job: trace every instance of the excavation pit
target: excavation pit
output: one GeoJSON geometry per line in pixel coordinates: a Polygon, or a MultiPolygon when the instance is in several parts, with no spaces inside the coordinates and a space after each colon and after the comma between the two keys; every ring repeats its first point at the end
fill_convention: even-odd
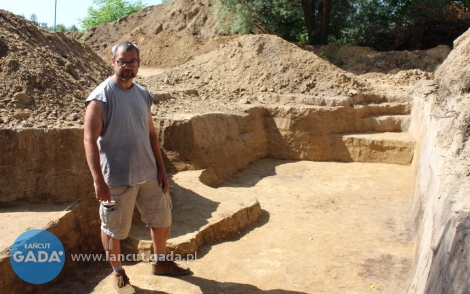
{"type": "MultiPolygon", "coordinates": [[[[318,48],[293,44],[271,35],[221,36],[206,27],[214,24],[209,8],[200,1],[179,0],[129,16],[124,22],[104,25],[83,37],[103,56],[103,60],[87,46],[62,34],[43,30],[19,17],[0,10],[0,30],[4,39],[0,61],[0,95],[0,173],[2,229],[8,236],[3,238],[0,259],[0,293],[108,293],[110,268],[107,262],[76,262],[70,254],[102,254],[97,203],[83,148],[83,99],[110,74],[109,47],[117,39],[127,38],[140,44],[144,65],[168,68],[157,75],[139,76],[135,80],[157,95],[151,110],[164,153],[165,163],[171,175],[175,217],[169,249],[184,254],[198,253],[198,260],[189,264],[196,274],[179,280],[150,276],[148,263],[138,262],[124,265],[138,293],[168,292],[173,293],[284,293],[467,293],[470,288],[470,250],[469,111],[469,31],[456,39],[452,49],[446,46],[421,51],[383,52],[332,44],[318,48]],[[59,237],[67,253],[65,267],[56,279],[45,285],[28,285],[15,275],[9,262],[11,234],[34,227],[47,229],[59,237]],[[154,21],[142,21],[146,16],[168,22],[171,26],[156,36],[154,21]],[[202,26],[203,39],[193,34],[196,23],[202,26]],[[197,22],[185,17],[189,11],[198,11],[197,22]],[[320,57],[331,56],[341,69],[320,57]],[[376,190],[381,184],[398,189],[376,190]]],[[[136,219],[131,238],[123,242],[128,253],[150,253],[148,233],[136,219]]]]}
{"type": "MultiPolygon", "coordinates": [[[[360,292],[371,287],[383,291],[400,292],[407,287],[413,258],[413,237],[409,221],[412,193],[412,162],[415,142],[400,126],[409,109],[386,106],[393,114],[380,110],[387,119],[377,119],[377,109],[382,109],[379,103],[396,103],[371,101],[370,105],[329,107],[311,106],[300,109],[278,108],[251,108],[243,115],[217,113],[160,119],[155,122],[165,154],[165,162],[170,174],[173,205],[173,223],[167,250],[185,257],[189,255],[199,258],[190,264],[198,277],[195,282],[203,292],[219,291],[226,286],[210,282],[212,277],[233,276],[233,287],[239,287],[247,275],[253,279],[247,290],[279,290],[305,292],[340,289],[355,289],[360,292]],[[366,119],[372,112],[379,123],[372,124],[366,119]],[[217,276],[209,271],[216,263],[219,269],[217,276]],[[320,120],[335,117],[337,123],[327,123],[320,120]],[[304,273],[301,277],[292,269],[297,269],[304,273]],[[303,275],[319,279],[303,279],[303,275]],[[238,274],[229,274],[234,267],[238,274]],[[307,131],[318,136],[307,136],[307,131]],[[383,132],[375,132],[379,126],[383,132]],[[263,282],[269,276],[270,283],[263,282]]],[[[69,158],[58,165],[52,160],[38,164],[45,154],[31,154],[30,160],[37,163],[38,172],[30,170],[27,174],[18,170],[10,178],[8,194],[4,196],[4,209],[17,210],[38,199],[64,209],[54,221],[34,226],[54,231],[59,236],[88,242],[64,242],[68,256],[64,270],[50,285],[30,286],[14,277],[7,287],[27,292],[39,288],[51,292],[69,289],[70,293],[106,293],[111,291],[106,274],[84,288],[71,278],[77,274],[76,268],[90,268],[90,262],[75,262],[71,254],[90,253],[101,254],[97,205],[92,184],[86,164],[81,140],[82,129],[71,128],[66,130],[50,129],[4,130],[1,135],[11,143],[8,150],[27,155],[31,149],[49,149],[55,158],[69,158]],[[61,175],[67,179],[60,189],[51,189],[41,181],[46,176],[61,182],[61,175]],[[71,226],[56,226],[66,214],[74,225],[73,233],[69,233],[71,226]],[[24,181],[32,175],[36,177],[35,181],[24,181]]],[[[130,235],[122,244],[124,254],[149,255],[152,249],[149,232],[136,213],[130,235]]],[[[164,283],[167,291],[182,287],[186,293],[197,291],[191,280],[167,281],[160,277],[146,277],[147,291],[164,283]]],[[[129,263],[129,275],[134,273],[133,284],[138,286],[146,263],[129,263]]],[[[6,163],[32,169],[27,161],[5,159],[6,163]]],[[[103,271],[107,271],[107,262],[98,262],[103,271]]],[[[25,216],[25,224],[34,220],[25,216]]],[[[2,263],[9,264],[6,255],[2,263]]]]}

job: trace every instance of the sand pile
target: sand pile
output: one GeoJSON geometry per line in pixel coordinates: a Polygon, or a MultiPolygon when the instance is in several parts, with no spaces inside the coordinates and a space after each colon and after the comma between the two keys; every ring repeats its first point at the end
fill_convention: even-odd
{"type": "Polygon", "coordinates": [[[2,10],[0,10],[0,81],[0,127],[16,126],[33,127],[44,127],[52,125],[78,125],[82,123],[84,108],[83,102],[93,88],[110,73],[110,68],[89,48],[77,41],[67,38],[64,34],[51,32],[40,28],[21,17],[2,10]]]}
{"type": "Polygon", "coordinates": [[[144,68],[168,68],[162,75],[147,78],[141,76],[136,81],[148,87],[155,95],[160,104],[153,109],[153,114],[223,112],[242,113],[246,108],[256,105],[284,105],[298,107],[309,105],[335,105],[325,101],[329,99],[341,100],[374,95],[393,97],[405,97],[408,89],[421,79],[433,79],[433,73],[428,71],[445,58],[448,53],[446,48],[420,52],[398,52],[387,54],[374,54],[365,48],[330,45],[318,48],[302,47],[271,35],[220,36],[218,27],[213,17],[209,1],[175,0],[164,4],[150,7],[113,23],[100,25],[80,38],[81,43],[68,38],[63,34],[46,31],[17,16],[2,11],[0,26],[2,33],[0,41],[0,77],[5,81],[0,91],[1,99],[0,127],[13,126],[48,126],[56,124],[81,125],[84,111],[83,101],[95,86],[110,74],[110,47],[120,40],[128,39],[139,45],[144,68]],[[358,76],[353,73],[357,71],[381,67],[383,71],[372,72],[358,76]],[[100,59],[86,44],[92,46],[105,62],[100,59]],[[406,64],[416,64],[417,69],[407,69],[406,64]]]}
{"type": "Polygon", "coordinates": [[[454,48],[455,48],[442,65],[436,72],[436,78],[438,81],[441,88],[455,94],[468,94],[470,91],[470,30],[469,30],[454,41],[454,48]]]}
{"type": "Polygon", "coordinates": [[[366,73],[374,73],[395,74],[400,71],[416,69],[428,72],[434,72],[437,68],[446,58],[452,49],[448,46],[442,45],[426,50],[400,51],[377,51],[372,48],[346,45],[340,45],[333,43],[323,46],[299,45],[303,49],[314,52],[324,59],[335,65],[353,73],[359,75],[366,73]]]}
{"type": "MultiPolygon", "coordinates": [[[[218,48],[220,44],[226,43],[234,38],[232,37],[222,36],[220,28],[214,18],[210,0],[174,0],[160,5],[148,7],[139,12],[108,24],[101,25],[80,37],[68,34],[72,37],[78,38],[93,48],[104,60],[109,61],[110,47],[119,40],[128,39],[138,44],[142,51],[144,67],[171,68],[187,62],[197,56],[218,48]]],[[[343,46],[332,44],[325,46],[313,46],[297,44],[301,48],[314,53],[331,63],[345,70],[358,75],[371,72],[389,74],[394,74],[404,70],[418,69],[427,72],[433,72],[442,62],[451,50],[448,46],[440,46],[427,50],[379,52],[367,47],[343,46]]]]}
{"type": "MultiPolygon", "coordinates": [[[[322,59],[315,54],[301,49],[297,46],[273,35],[246,35],[238,37],[229,43],[223,44],[216,50],[204,55],[199,56],[193,60],[157,76],[138,80],[143,84],[147,86],[155,93],[167,91],[172,97],[186,97],[187,102],[184,108],[193,111],[198,107],[200,111],[217,110],[232,110],[242,104],[269,104],[279,102],[283,104],[292,104],[283,98],[287,95],[301,95],[311,97],[319,97],[325,99],[360,95],[371,91],[371,86],[366,80],[344,71],[322,59]]],[[[175,111],[174,105],[169,106],[172,100],[162,103],[162,107],[168,106],[175,111]]],[[[181,109],[177,104],[176,110],[181,109]]]]}
{"type": "MultiPolygon", "coordinates": [[[[453,148],[457,150],[459,155],[464,157],[467,162],[470,161],[470,141],[468,140],[470,135],[470,30],[469,30],[454,41],[454,49],[449,55],[442,65],[438,68],[435,74],[436,78],[436,83],[434,87],[437,93],[437,104],[435,110],[437,119],[443,119],[450,120],[453,128],[457,132],[442,132],[442,137],[449,137],[449,140],[454,140],[454,144],[453,148]]],[[[467,177],[470,175],[467,170],[467,177]]]]}
{"type": "Polygon", "coordinates": [[[220,31],[217,23],[214,19],[211,9],[210,1],[174,0],[167,3],[148,7],[137,13],[122,18],[112,23],[103,24],[93,29],[82,36],[79,40],[91,46],[104,60],[109,60],[110,50],[113,44],[121,40],[129,40],[139,45],[143,57],[143,66],[165,68],[177,66],[190,60],[195,56],[206,53],[218,47],[218,43],[225,43],[230,37],[219,37],[220,31]]]}

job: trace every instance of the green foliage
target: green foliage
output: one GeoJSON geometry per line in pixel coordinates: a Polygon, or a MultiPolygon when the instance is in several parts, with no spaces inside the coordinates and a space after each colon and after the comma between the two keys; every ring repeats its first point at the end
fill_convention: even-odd
{"type": "Polygon", "coordinates": [[[36,14],[33,13],[30,17],[30,21],[36,25],[43,28],[47,28],[47,23],[45,23],[39,22],[39,21],[36,14]]]}
{"type": "Polygon", "coordinates": [[[56,31],[62,32],[66,32],[68,31],[66,27],[64,26],[66,25],[61,24],[57,24],[56,27],[56,31]]]}
{"type": "Polygon", "coordinates": [[[332,8],[330,18],[330,24],[329,35],[328,40],[340,40],[344,38],[343,36],[344,30],[350,27],[354,27],[356,25],[351,22],[351,17],[358,8],[354,5],[357,1],[342,0],[332,0],[332,8]]]}
{"type": "Polygon", "coordinates": [[[259,1],[252,1],[251,4],[252,10],[255,11],[256,19],[255,23],[259,23],[263,27],[266,32],[278,35],[280,37],[290,41],[299,41],[299,38],[305,37],[306,31],[303,18],[303,11],[299,1],[276,0],[268,1],[259,1]]]}
{"type": "MultiPolygon", "coordinates": [[[[434,47],[440,44],[452,45],[454,40],[470,27],[470,0],[331,0],[328,42],[363,46],[383,50],[425,49],[434,47]]],[[[320,42],[324,0],[213,0],[214,16],[226,34],[244,34],[258,32],[263,32],[277,35],[289,41],[298,41],[304,43],[316,44],[320,42]],[[307,16],[302,8],[302,3],[310,6],[313,11],[307,16]],[[306,24],[307,18],[313,26],[308,33],[306,24]]]]}
{"type": "Polygon", "coordinates": [[[304,44],[307,44],[308,42],[308,34],[306,30],[298,34],[296,38],[297,40],[298,41],[304,44]]]}
{"type": "Polygon", "coordinates": [[[114,21],[120,18],[131,14],[137,12],[145,7],[141,0],[132,3],[122,0],[93,0],[93,3],[99,7],[97,10],[92,7],[88,7],[88,15],[84,19],[80,20],[81,24],[83,30],[86,31],[103,23],[106,23],[114,21]]]}
{"type": "Polygon", "coordinates": [[[42,28],[52,31],[57,30],[55,31],[63,32],[78,31],[78,28],[74,25],[73,25],[68,28],[65,25],[61,24],[57,24],[55,29],[53,26],[51,26],[49,27],[47,23],[39,22],[39,21],[36,14],[33,13],[30,17],[30,21],[36,25],[42,28]]]}
{"type": "Polygon", "coordinates": [[[214,16],[224,33],[231,34],[247,34],[252,32],[253,30],[255,18],[256,17],[250,6],[246,4],[244,0],[214,0],[212,7],[213,7],[214,16]]]}
{"type": "Polygon", "coordinates": [[[74,23],[73,25],[68,28],[67,31],[78,31],[78,29],[74,23]]]}
{"type": "MultiPolygon", "coordinates": [[[[371,47],[381,50],[425,49],[434,47],[440,44],[452,45],[454,39],[467,30],[470,25],[470,0],[355,0],[351,2],[354,8],[342,21],[331,20],[330,26],[340,25],[340,27],[333,28],[330,40],[340,44],[347,44],[371,47]]],[[[334,11],[342,10],[337,5],[334,11]]]]}
{"type": "Polygon", "coordinates": [[[212,5],[215,18],[224,32],[228,34],[245,34],[252,33],[256,30],[277,35],[288,40],[297,40],[298,36],[302,34],[304,30],[303,28],[302,11],[299,1],[285,0],[273,0],[269,1],[263,0],[214,0],[212,5]]]}
{"type": "Polygon", "coordinates": [[[426,49],[441,44],[445,44],[452,47],[454,40],[460,35],[467,30],[470,25],[470,17],[469,10],[470,6],[468,1],[440,0],[408,0],[404,4],[398,6],[393,30],[386,36],[394,41],[393,48],[402,49],[412,48],[417,49],[426,49]]]}
{"type": "Polygon", "coordinates": [[[31,13],[30,20],[30,21],[36,25],[39,25],[37,17],[37,15],[33,13],[32,15],[31,13]]]}
{"type": "MultiPolygon", "coordinates": [[[[230,34],[244,34],[256,32],[263,32],[277,35],[289,41],[296,41],[304,43],[310,43],[309,36],[305,22],[305,16],[302,7],[301,0],[214,0],[213,7],[215,18],[225,33],[230,34]]],[[[333,9],[330,15],[330,33],[334,35],[339,35],[344,26],[347,22],[347,18],[350,14],[353,8],[349,0],[332,0],[332,5],[333,9]]],[[[313,35],[319,42],[322,17],[322,6],[323,0],[309,0],[314,8],[313,17],[314,30],[313,35]]]]}
{"type": "Polygon", "coordinates": [[[394,11],[393,13],[393,7],[386,4],[381,0],[361,0],[355,5],[356,12],[350,16],[350,22],[355,25],[344,28],[342,36],[345,43],[356,44],[376,43],[379,37],[382,32],[388,31],[392,28],[394,11]]]}

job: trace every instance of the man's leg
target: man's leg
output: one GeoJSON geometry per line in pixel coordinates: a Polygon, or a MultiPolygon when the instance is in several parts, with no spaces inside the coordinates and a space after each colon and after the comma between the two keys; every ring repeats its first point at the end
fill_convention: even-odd
{"type": "Polygon", "coordinates": [[[151,233],[151,237],[153,242],[154,248],[154,253],[158,256],[162,254],[165,255],[166,253],[166,244],[169,228],[170,227],[151,227],[150,229],[151,233]]]}
{"type": "Polygon", "coordinates": [[[140,185],[138,195],[136,201],[137,206],[142,216],[142,221],[150,228],[154,249],[154,261],[152,265],[152,273],[156,275],[166,275],[177,276],[190,274],[191,272],[188,268],[184,268],[175,263],[173,260],[166,260],[166,252],[166,243],[171,223],[171,212],[172,206],[171,199],[169,194],[164,195],[162,189],[158,184],[157,179],[154,179],[140,185]]]}
{"type": "Polygon", "coordinates": [[[107,234],[102,231],[101,232],[101,237],[102,243],[107,255],[109,261],[113,269],[117,269],[122,268],[122,262],[120,259],[121,250],[120,247],[120,241],[107,235],[107,234]]]}
{"type": "Polygon", "coordinates": [[[192,273],[189,268],[182,267],[174,262],[173,260],[166,260],[166,243],[169,230],[169,227],[151,227],[151,234],[154,247],[155,261],[152,265],[152,274],[157,275],[180,276],[187,275],[192,273]]]}
{"type": "Polygon", "coordinates": [[[101,237],[102,243],[107,255],[109,261],[113,269],[113,286],[117,293],[130,294],[135,294],[134,288],[130,284],[129,279],[122,267],[120,241],[107,235],[107,234],[101,231],[101,237]]]}
{"type": "Polygon", "coordinates": [[[122,267],[122,258],[120,244],[120,240],[126,238],[130,230],[137,191],[136,187],[120,186],[122,187],[111,188],[110,191],[112,196],[113,204],[104,206],[102,202],[100,206],[101,230],[101,240],[109,261],[114,270],[113,277],[113,286],[118,293],[124,293],[129,294],[135,292],[129,281],[124,269],[122,267]]]}

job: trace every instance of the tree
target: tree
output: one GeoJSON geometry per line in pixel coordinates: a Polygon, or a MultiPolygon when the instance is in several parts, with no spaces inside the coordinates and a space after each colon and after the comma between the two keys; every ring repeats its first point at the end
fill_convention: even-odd
{"type": "Polygon", "coordinates": [[[354,5],[355,9],[349,16],[350,21],[354,26],[349,25],[345,26],[342,38],[343,42],[356,45],[372,47],[379,50],[428,49],[444,43],[452,47],[453,41],[470,27],[470,1],[448,0],[355,0],[354,5]]]}
{"type": "Polygon", "coordinates": [[[71,31],[70,32],[74,31],[78,31],[78,29],[74,23],[73,25],[68,28],[67,31],[71,31]]]}
{"type": "Polygon", "coordinates": [[[242,0],[215,0],[213,4],[213,8],[214,16],[218,22],[224,32],[228,34],[247,34],[253,31],[254,23],[255,19],[254,12],[249,5],[242,0]]]}
{"type": "Polygon", "coordinates": [[[298,1],[280,0],[274,0],[270,1],[262,0],[214,0],[213,5],[213,11],[216,19],[224,32],[230,34],[246,34],[254,32],[258,32],[274,34],[278,35],[288,40],[294,40],[303,32],[302,19],[302,11],[298,1]]]}
{"type": "Polygon", "coordinates": [[[321,43],[326,43],[329,35],[330,17],[330,13],[332,5],[332,0],[264,0],[215,0],[213,7],[215,17],[224,31],[230,34],[238,33],[245,34],[257,31],[268,33],[275,34],[289,41],[302,41],[310,44],[321,43]],[[321,34],[318,29],[321,28],[321,34]]]}
{"type": "Polygon", "coordinates": [[[106,23],[114,21],[124,16],[126,16],[139,11],[144,8],[144,4],[140,0],[133,3],[127,1],[121,0],[93,0],[93,3],[99,7],[97,10],[92,7],[88,7],[88,15],[84,19],[80,20],[82,27],[82,29],[86,31],[103,23],[106,23]]]}
{"type": "Polygon", "coordinates": [[[314,35],[315,31],[315,7],[316,1],[314,0],[300,0],[302,7],[303,10],[305,23],[307,31],[308,39],[308,44],[313,44],[315,37],[314,35]]]}
{"type": "Polygon", "coordinates": [[[323,5],[323,15],[322,19],[321,36],[321,44],[325,45],[328,43],[329,27],[330,23],[331,5],[331,0],[324,0],[323,5]]]}
{"type": "Polygon", "coordinates": [[[48,27],[47,28],[47,23],[41,22],[39,22],[36,14],[34,12],[30,17],[30,21],[34,24],[40,27],[47,29],[48,27]]]}
{"type": "Polygon", "coordinates": [[[299,41],[313,45],[331,42],[371,47],[381,50],[427,49],[442,44],[452,46],[453,40],[467,30],[470,25],[470,0],[292,0],[213,0],[214,16],[224,31],[229,34],[266,33],[275,34],[289,41],[299,41]]]}
{"type": "Polygon", "coordinates": [[[37,15],[33,13],[32,15],[31,13],[30,20],[31,22],[38,26],[39,26],[38,19],[37,20],[37,15]]]}
{"type": "MultiPolygon", "coordinates": [[[[33,13],[30,17],[30,21],[36,25],[42,28],[47,29],[51,31],[54,31],[54,27],[48,27],[47,23],[41,22],[39,22],[39,21],[36,14],[33,13]]],[[[73,31],[78,31],[78,28],[74,25],[73,25],[68,28],[66,28],[66,26],[62,24],[58,24],[56,27],[56,31],[64,32],[73,31]]]]}
{"type": "Polygon", "coordinates": [[[56,27],[56,31],[63,32],[63,33],[68,31],[65,25],[61,24],[57,24],[56,27]]]}
{"type": "Polygon", "coordinates": [[[253,10],[256,17],[254,21],[256,25],[255,29],[266,33],[275,34],[289,41],[295,41],[299,40],[299,36],[303,34],[305,30],[302,17],[302,10],[298,1],[273,0],[271,1],[258,1],[252,4],[253,10]]]}

